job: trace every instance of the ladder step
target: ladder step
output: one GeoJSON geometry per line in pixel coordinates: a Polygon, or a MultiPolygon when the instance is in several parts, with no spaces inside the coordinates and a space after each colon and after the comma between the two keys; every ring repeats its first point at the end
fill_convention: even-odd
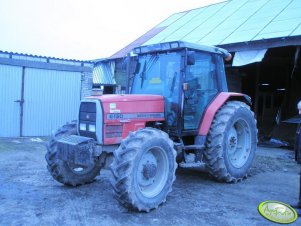
{"type": "Polygon", "coordinates": [[[201,162],[197,161],[199,162],[195,162],[187,163],[183,162],[179,163],[179,166],[183,168],[194,168],[203,169],[201,170],[206,171],[206,164],[203,162],[201,162]]]}
{"type": "Polygon", "coordinates": [[[203,145],[186,145],[188,146],[184,146],[183,149],[184,150],[201,150],[205,149],[205,146],[203,145]]]}

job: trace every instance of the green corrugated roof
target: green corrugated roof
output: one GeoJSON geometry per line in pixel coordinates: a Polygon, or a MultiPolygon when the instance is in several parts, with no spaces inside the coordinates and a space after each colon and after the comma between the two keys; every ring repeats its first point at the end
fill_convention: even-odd
{"type": "MultiPolygon", "coordinates": [[[[264,39],[301,35],[301,0],[232,0],[189,11],[185,13],[175,14],[170,18],[179,18],[170,23],[168,27],[145,43],[144,45],[152,44],[160,42],[173,41],[179,40],[201,44],[217,45],[221,45],[238,42],[252,41],[264,39]]],[[[166,21],[157,26],[165,25],[166,21]]]]}
{"type": "MultiPolygon", "coordinates": [[[[174,41],[184,41],[198,44],[213,45],[221,46],[235,43],[250,42],[271,39],[296,37],[301,36],[301,0],[231,0],[184,12],[174,14],[158,25],[154,28],[165,28],[163,30],[152,37],[148,37],[142,45],[154,44],[156,43],[174,41]]],[[[135,47],[135,41],[130,45],[135,47]]]]}

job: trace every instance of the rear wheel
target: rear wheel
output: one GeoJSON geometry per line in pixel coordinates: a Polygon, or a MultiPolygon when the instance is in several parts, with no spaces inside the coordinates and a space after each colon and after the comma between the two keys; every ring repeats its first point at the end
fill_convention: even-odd
{"type": "Polygon", "coordinates": [[[166,196],[171,190],[172,185],[175,179],[175,172],[177,165],[176,160],[176,152],[173,148],[173,143],[165,132],[151,128],[146,128],[132,133],[123,141],[118,149],[114,151],[114,160],[110,167],[115,179],[112,183],[118,201],[127,208],[136,210],[149,212],[152,209],[156,208],[162,203],[166,201],[166,196]]]}
{"type": "Polygon", "coordinates": [[[71,164],[58,158],[57,145],[57,140],[63,137],[71,135],[77,135],[76,125],[76,121],[74,121],[65,125],[58,129],[51,139],[47,147],[48,150],[45,156],[47,162],[47,166],[48,170],[54,179],[63,184],[68,185],[75,186],[84,184],[92,182],[99,172],[103,165],[104,161],[104,155],[100,158],[91,165],[87,167],[80,166],[73,164],[71,164]]]}
{"type": "Polygon", "coordinates": [[[253,161],[257,147],[257,130],[253,112],[250,110],[249,106],[242,102],[238,101],[229,101],[217,112],[211,126],[211,128],[207,137],[205,157],[205,160],[210,173],[213,177],[219,181],[230,182],[236,182],[246,177],[253,161]]]}

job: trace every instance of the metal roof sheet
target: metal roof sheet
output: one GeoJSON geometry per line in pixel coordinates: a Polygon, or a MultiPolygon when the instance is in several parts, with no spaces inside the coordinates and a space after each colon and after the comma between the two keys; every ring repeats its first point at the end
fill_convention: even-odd
{"type": "MultiPolygon", "coordinates": [[[[179,33],[183,33],[183,39],[186,41],[192,41],[196,42],[207,35],[209,35],[214,29],[214,28],[223,23],[226,19],[227,18],[237,11],[238,9],[246,0],[239,2],[235,4],[232,2],[227,3],[223,3],[220,8],[216,9],[219,11],[215,11],[215,14],[211,14],[211,17],[203,18],[196,18],[196,19],[193,23],[193,28],[190,32],[186,33],[179,29],[179,33]],[[217,12],[220,16],[214,16],[217,12]],[[222,11],[224,13],[219,13],[222,11]]],[[[212,8],[217,8],[217,7],[213,5],[212,8]]],[[[207,10],[207,15],[209,10],[211,9],[205,9],[207,10]]],[[[190,23],[187,27],[191,27],[190,23]]]]}
{"type": "MultiPolygon", "coordinates": [[[[166,37],[169,37],[180,28],[184,26],[188,21],[190,21],[196,16],[202,13],[202,10],[193,10],[181,15],[183,16],[177,20],[171,25],[167,27],[163,31],[156,35],[156,40],[161,40],[158,42],[164,42],[166,37]]],[[[149,44],[148,42],[144,43],[144,44],[148,45],[149,44]]],[[[156,43],[152,43],[150,44],[154,44],[156,43]]]]}
{"type": "Polygon", "coordinates": [[[86,61],[74,60],[59,58],[50,57],[33,55],[27,54],[23,54],[11,52],[1,51],[0,49],[0,64],[17,66],[40,69],[57,70],[62,71],[85,72],[91,72],[94,65],[95,64],[91,61],[86,61]]]}
{"type": "Polygon", "coordinates": [[[166,27],[152,37],[147,39],[142,43],[131,43],[133,48],[140,45],[148,45],[162,42],[179,41],[183,41],[206,45],[216,45],[221,46],[230,44],[257,41],[269,39],[286,38],[295,38],[301,35],[301,0],[231,0],[188,11],[174,14],[154,28],[166,27]]]}
{"type": "Polygon", "coordinates": [[[188,12],[182,12],[180,13],[174,14],[169,17],[158,25],[156,26],[159,27],[164,27],[168,26],[177,20],[185,14],[188,12]]]}
{"type": "Polygon", "coordinates": [[[93,61],[86,61],[71,59],[60,58],[43,56],[29,54],[19,53],[14,52],[2,51],[0,49],[0,57],[5,58],[10,58],[24,60],[42,62],[47,62],[47,59],[49,62],[66,64],[73,65],[81,65],[81,63],[88,63],[85,65],[93,66],[93,61]]]}
{"type": "Polygon", "coordinates": [[[165,26],[161,27],[156,27],[152,29],[142,36],[137,39],[133,42],[128,45],[111,56],[110,58],[122,58],[126,56],[133,48],[141,45],[151,38],[155,36],[155,35],[159,33],[167,27],[165,26]]]}
{"type": "Polygon", "coordinates": [[[93,84],[103,84],[101,85],[108,84],[116,84],[116,82],[114,76],[115,63],[111,61],[105,61],[97,63],[93,69],[93,84]]]}

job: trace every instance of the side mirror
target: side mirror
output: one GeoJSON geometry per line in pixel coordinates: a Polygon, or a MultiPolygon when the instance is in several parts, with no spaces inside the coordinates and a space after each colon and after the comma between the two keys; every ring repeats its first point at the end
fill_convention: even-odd
{"type": "Polygon", "coordinates": [[[225,61],[231,61],[232,57],[231,53],[229,53],[225,55],[224,58],[225,61]]]}
{"type": "Polygon", "coordinates": [[[194,65],[195,63],[195,51],[188,51],[187,54],[187,65],[194,65]]]}

